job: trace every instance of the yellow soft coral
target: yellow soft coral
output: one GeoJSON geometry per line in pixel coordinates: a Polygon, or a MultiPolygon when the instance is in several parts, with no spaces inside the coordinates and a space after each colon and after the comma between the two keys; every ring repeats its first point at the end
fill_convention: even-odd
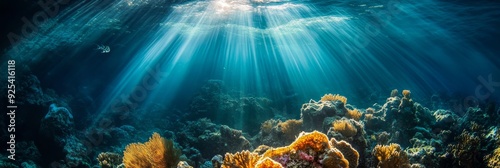
{"type": "Polygon", "coordinates": [[[357,133],[357,129],[353,126],[349,120],[337,120],[333,122],[333,127],[334,131],[341,133],[343,136],[348,137],[352,137],[356,135],[357,133]]]}
{"type": "Polygon", "coordinates": [[[173,142],[165,139],[161,137],[158,133],[154,133],[152,137],[149,140],[149,141],[143,144],[141,143],[134,143],[127,145],[127,146],[124,152],[123,162],[126,168],[131,168],[159,168],[157,167],[168,168],[175,167],[179,159],[180,154],[180,150],[173,148],[173,142]]]}
{"type": "Polygon", "coordinates": [[[340,101],[344,103],[345,105],[347,101],[347,98],[338,94],[332,95],[334,94],[325,94],[321,99],[321,101],[340,101]]]}
{"type": "Polygon", "coordinates": [[[495,149],[493,153],[488,156],[487,155],[487,159],[488,167],[495,168],[500,167],[500,147],[499,147],[495,149]]]}
{"type": "Polygon", "coordinates": [[[378,163],[377,167],[382,168],[410,168],[410,163],[406,152],[402,150],[399,144],[391,143],[393,144],[387,145],[376,145],[374,149],[373,150],[373,154],[376,159],[377,159],[378,163]]]}
{"type": "Polygon", "coordinates": [[[224,159],[224,161],[221,167],[222,168],[254,168],[261,157],[256,153],[251,152],[247,150],[244,151],[235,153],[235,154],[226,153],[224,159]]]}
{"type": "Polygon", "coordinates": [[[255,168],[283,168],[283,166],[279,163],[267,157],[266,158],[259,160],[256,165],[255,168]]]}
{"type": "Polygon", "coordinates": [[[288,120],[284,122],[281,122],[277,125],[281,128],[281,132],[283,133],[285,140],[287,140],[290,142],[292,142],[295,138],[301,131],[302,125],[302,120],[297,120],[291,119],[293,120],[288,120]]]}
{"type": "Polygon", "coordinates": [[[347,117],[351,119],[355,119],[353,120],[359,121],[362,115],[362,113],[357,109],[355,109],[351,110],[349,108],[346,114],[346,118],[347,117]]]}

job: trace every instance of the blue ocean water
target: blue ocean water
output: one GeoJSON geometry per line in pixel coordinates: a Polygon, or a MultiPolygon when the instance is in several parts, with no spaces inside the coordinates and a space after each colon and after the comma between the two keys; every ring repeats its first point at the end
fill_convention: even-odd
{"type": "MultiPolygon", "coordinates": [[[[455,103],[444,107],[459,108],[463,115],[466,108],[491,102],[498,105],[500,92],[500,2],[496,1],[380,0],[375,1],[317,0],[190,0],[184,1],[152,0],[105,0],[101,1],[83,1],[55,4],[61,10],[43,15],[30,15],[22,27],[5,34],[11,44],[2,51],[2,67],[7,66],[7,60],[16,60],[19,74],[32,74],[38,78],[41,88],[49,88],[61,95],[68,95],[81,101],[73,110],[82,107],[84,112],[73,116],[91,117],[85,120],[87,127],[98,126],[102,120],[119,111],[139,111],[141,119],[149,120],[156,112],[149,107],[177,108],[187,114],[194,97],[200,94],[200,88],[206,87],[207,81],[218,81],[234,97],[266,97],[276,102],[293,116],[298,117],[301,104],[329,93],[341,94],[349,98],[349,103],[362,108],[370,107],[375,103],[384,104],[392,89],[411,90],[413,100],[432,107],[436,100],[454,99],[455,103]]],[[[232,126],[244,129],[241,123],[232,126]]]]}

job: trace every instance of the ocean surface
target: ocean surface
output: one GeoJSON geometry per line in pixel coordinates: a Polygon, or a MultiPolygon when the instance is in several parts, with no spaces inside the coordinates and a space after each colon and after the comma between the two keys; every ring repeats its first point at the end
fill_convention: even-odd
{"type": "MultiPolygon", "coordinates": [[[[418,1],[400,0],[351,1],[345,0],[123,0],[41,1],[1,2],[3,23],[1,59],[2,109],[16,110],[16,116],[2,114],[1,140],[6,142],[15,139],[17,160],[10,159],[13,150],[1,150],[0,166],[27,167],[106,167],[99,153],[112,151],[120,161],[107,167],[116,167],[123,162],[126,167],[149,167],[130,164],[129,144],[136,142],[144,143],[156,131],[182,153],[179,159],[194,167],[218,167],[213,156],[257,149],[260,144],[276,148],[290,144],[302,132],[320,131],[329,139],[346,140],[360,155],[356,165],[348,158],[350,167],[398,167],[377,158],[376,145],[399,144],[411,164],[423,167],[500,167],[500,141],[496,132],[500,113],[500,2],[493,0],[470,1],[422,0],[418,1]],[[357,131],[353,135],[334,129],[336,121],[350,123],[357,131]],[[283,123],[300,123],[296,131],[286,132],[283,123]]],[[[269,157],[284,167],[328,167],[322,152],[308,153],[296,148],[299,152],[269,157]]],[[[229,161],[219,159],[222,167],[235,166],[229,161]]],[[[152,167],[179,167],[177,162],[166,166],[148,165],[152,167]]],[[[7,142],[6,149],[13,146],[7,142]]]]}

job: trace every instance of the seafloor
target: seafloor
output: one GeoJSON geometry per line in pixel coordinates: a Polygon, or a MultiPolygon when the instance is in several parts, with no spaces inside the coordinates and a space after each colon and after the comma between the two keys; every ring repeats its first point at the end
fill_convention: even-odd
{"type": "MultiPolygon", "coordinates": [[[[213,167],[240,168],[258,167],[262,168],[289,167],[379,167],[383,168],[406,167],[500,167],[500,138],[497,132],[499,112],[495,104],[479,103],[474,106],[458,105],[456,99],[443,99],[435,95],[427,108],[412,98],[411,90],[394,90],[386,95],[386,99],[367,107],[361,107],[349,103],[348,98],[335,94],[326,94],[322,97],[315,97],[307,102],[301,102],[302,106],[282,108],[283,104],[264,97],[247,97],[226,87],[221,80],[209,80],[192,99],[187,109],[171,109],[158,105],[142,109],[114,110],[91,128],[86,128],[85,123],[94,119],[92,114],[78,115],[72,112],[72,108],[80,108],[93,101],[85,98],[60,95],[49,89],[43,89],[35,75],[24,75],[18,87],[21,96],[19,104],[26,110],[34,112],[29,114],[18,113],[17,120],[18,138],[16,144],[16,161],[12,162],[7,160],[8,153],[2,152],[0,167],[101,167],[105,168],[120,167],[196,167],[209,168],[213,167]],[[150,111],[148,118],[141,116],[144,111],[150,111]]],[[[2,114],[1,127],[8,125],[2,114]]],[[[2,138],[8,135],[3,131],[2,138]]]]}

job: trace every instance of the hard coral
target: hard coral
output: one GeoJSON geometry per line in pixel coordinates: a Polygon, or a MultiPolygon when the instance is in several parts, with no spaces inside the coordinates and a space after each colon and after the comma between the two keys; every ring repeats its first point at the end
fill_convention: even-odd
{"type": "Polygon", "coordinates": [[[347,98],[338,94],[332,95],[334,94],[325,94],[321,99],[321,101],[340,101],[344,103],[344,105],[346,104],[347,100],[347,98]]]}
{"type": "Polygon", "coordinates": [[[134,143],[127,145],[124,154],[123,160],[125,167],[130,168],[136,168],[161,167],[168,168],[175,167],[179,159],[180,154],[180,150],[173,148],[173,142],[165,139],[161,137],[158,133],[154,133],[147,143],[134,143]]]}
{"type": "Polygon", "coordinates": [[[349,162],[343,156],[342,151],[341,153],[338,149],[332,148],[332,149],[328,151],[321,162],[322,163],[324,168],[344,168],[349,167],[349,162]]]}
{"type": "Polygon", "coordinates": [[[103,152],[98,155],[97,159],[99,162],[99,166],[102,168],[114,168],[121,164],[122,162],[122,158],[119,154],[110,152],[103,152]]]}
{"type": "Polygon", "coordinates": [[[244,151],[235,153],[235,154],[226,153],[224,159],[224,161],[221,168],[254,168],[261,157],[256,153],[251,152],[247,150],[244,151]]]}
{"type": "Polygon", "coordinates": [[[468,131],[464,130],[459,136],[454,139],[456,139],[458,143],[452,145],[451,143],[448,147],[448,149],[456,161],[454,164],[460,167],[474,167],[481,164],[478,161],[481,140],[480,140],[479,136],[477,136],[468,132],[468,131]]]}
{"type": "Polygon", "coordinates": [[[283,168],[283,166],[279,163],[267,157],[266,158],[259,160],[256,165],[255,168],[283,168]]]}
{"type": "Polygon", "coordinates": [[[357,129],[347,120],[337,120],[332,124],[333,126],[334,131],[341,133],[343,136],[348,137],[352,137],[356,135],[357,133],[357,129]]]}
{"type": "Polygon", "coordinates": [[[358,152],[353,148],[352,148],[351,144],[350,144],[345,141],[338,141],[334,138],[333,137],[330,141],[332,147],[337,149],[343,154],[344,158],[348,161],[349,165],[350,168],[356,168],[358,165],[359,158],[360,156],[358,152]]]}
{"type": "Polygon", "coordinates": [[[382,168],[410,168],[410,163],[406,152],[403,151],[399,145],[400,144],[391,143],[393,144],[387,145],[389,146],[383,145],[376,145],[374,149],[373,150],[373,154],[376,159],[377,159],[378,163],[377,167],[382,168]]]}

